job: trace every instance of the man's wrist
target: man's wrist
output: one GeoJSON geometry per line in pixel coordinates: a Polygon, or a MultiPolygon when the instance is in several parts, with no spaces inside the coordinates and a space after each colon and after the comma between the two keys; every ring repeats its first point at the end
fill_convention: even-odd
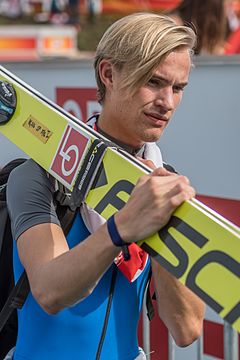
{"type": "Polygon", "coordinates": [[[115,215],[112,215],[107,221],[107,226],[108,232],[112,242],[115,246],[120,247],[127,245],[128,245],[122,238],[118,230],[115,220],[115,215]]]}

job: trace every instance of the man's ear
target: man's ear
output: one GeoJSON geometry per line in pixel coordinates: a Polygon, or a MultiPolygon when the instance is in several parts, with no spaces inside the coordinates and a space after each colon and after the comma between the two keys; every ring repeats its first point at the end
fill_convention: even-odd
{"type": "Polygon", "coordinates": [[[102,81],[106,88],[110,86],[112,86],[113,78],[112,79],[113,70],[113,66],[110,61],[104,59],[100,62],[99,67],[99,75],[102,81]]]}

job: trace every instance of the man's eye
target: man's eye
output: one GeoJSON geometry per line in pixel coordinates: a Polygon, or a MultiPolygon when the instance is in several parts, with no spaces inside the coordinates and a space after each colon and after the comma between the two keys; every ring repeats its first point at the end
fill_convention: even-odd
{"type": "Polygon", "coordinates": [[[147,84],[148,85],[153,87],[157,87],[161,85],[160,84],[159,80],[155,79],[150,79],[147,84]]]}
{"type": "Polygon", "coordinates": [[[177,93],[178,93],[184,90],[184,87],[182,86],[174,86],[173,89],[174,92],[177,93]]]}

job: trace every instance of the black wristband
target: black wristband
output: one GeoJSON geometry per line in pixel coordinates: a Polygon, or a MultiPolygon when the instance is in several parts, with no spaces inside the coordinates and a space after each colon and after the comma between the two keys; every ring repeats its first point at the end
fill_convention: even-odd
{"type": "Polygon", "coordinates": [[[127,245],[129,245],[129,244],[123,241],[119,233],[115,223],[114,215],[113,215],[107,220],[107,224],[108,232],[112,241],[115,246],[120,247],[127,245]]]}

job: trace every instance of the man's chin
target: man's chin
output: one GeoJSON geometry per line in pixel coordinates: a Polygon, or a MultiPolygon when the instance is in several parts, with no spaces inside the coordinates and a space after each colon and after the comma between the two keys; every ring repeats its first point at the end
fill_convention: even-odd
{"type": "Polygon", "coordinates": [[[142,137],[142,140],[145,142],[157,142],[160,138],[162,136],[163,132],[164,129],[154,129],[154,131],[146,131],[142,137]]]}

